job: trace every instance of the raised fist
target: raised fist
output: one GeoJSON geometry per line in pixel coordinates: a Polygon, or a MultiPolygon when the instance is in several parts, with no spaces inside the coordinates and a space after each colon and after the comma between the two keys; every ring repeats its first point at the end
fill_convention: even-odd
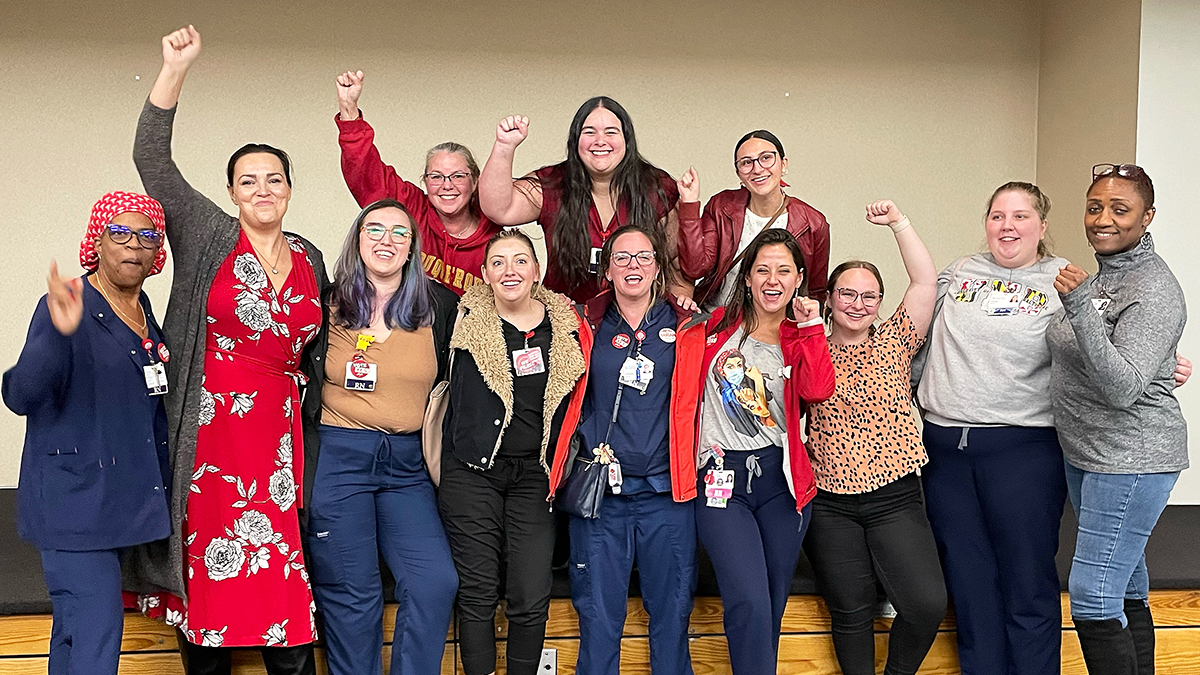
{"type": "Polygon", "coordinates": [[[508,146],[512,148],[516,147],[527,138],[528,134],[529,118],[522,116],[508,116],[500,121],[497,127],[496,136],[496,144],[508,146]]]}
{"type": "Polygon", "coordinates": [[[690,167],[676,182],[679,193],[679,200],[682,202],[699,202],[699,193],[698,174],[694,167],[690,167]]]}
{"type": "Polygon", "coordinates": [[[199,33],[191,24],[162,37],[162,51],[164,65],[178,70],[185,71],[189,68],[201,52],[201,37],[199,33]]]}
{"type": "Polygon", "coordinates": [[[900,222],[904,217],[893,201],[884,199],[872,203],[866,206],[866,220],[876,225],[885,226],[890,226],[900,222]]]}

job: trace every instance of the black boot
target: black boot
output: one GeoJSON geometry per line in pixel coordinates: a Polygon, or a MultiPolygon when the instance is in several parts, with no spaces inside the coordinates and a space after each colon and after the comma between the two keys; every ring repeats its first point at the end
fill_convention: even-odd
{"type": "Polygon", "coordinates": [[[1089,675],[1139,675],[1133,639],[1128,628],[1123,628],[1119,618],[1095,621],[1075,620],[1074,622],[1089,675]]]}
{"type": "Polygon", "coordinates": [[[1155,638],[1153,618],[1149,607],[1144,600],[1136,599],[1125,599],[1124,604],[1124,611],[1127,618],[1129,632],[1131,633],[1135,648],[1138,666],[1138,675],[1155,675],[1155,638]]]}
{"type": "Polygon", "coordinates": [[[206,647],[193,644],[177,628],[177,637],[184,669],[186,675],[230,675],[232,649],[220,647],[206,647]]]}

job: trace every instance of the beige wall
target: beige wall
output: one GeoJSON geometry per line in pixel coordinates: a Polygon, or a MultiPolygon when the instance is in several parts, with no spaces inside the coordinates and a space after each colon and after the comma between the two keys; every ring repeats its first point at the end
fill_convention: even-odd
{"type": "MultiPolygon", "coordinates": [[[[191,2],[187,11],[157,3],[54,3],[7,11],[0,29],[0,191],[11,236],[0,256],[9,291],[0,302],[7,319],[0,328],[0,365],[15,362],[51,257],[71,270],[91,202],[106,190],[139,188],[129,155],[137,113],[159,66],[159,36],[189,21],[201,30],[206,48],[183,93],[175,143],[178,164],[198,189],[226,206],[222,170],[229,152],[251,139],[287,148],[296,162],[296,187],[286,226],[309,236],[332,256],[356,210],[338,169],[333,78],[341,69],[360,68],[368,72],[362,107],[378,131],[382,155],[408,176],[420,173],[425,148],[446,139],[460,140],[485,160],[499,117],[516,112],[531,117],[531,136],[517,156],[519,172],[561,159],[570,116],[584,99],[603,92],[620,100],[633,116],[644,155],[676,176],[693,163],[701,173],[704,196],[737,184],[731,165],[732,145],[745,131],[762,127],[775,131],[789,152],[791,191],[822,210],[833,224],[833,262],[852,256],[879,261],[893,289],[903,288],[903,273],[890,233],[863,222],[861,207],[875,198],[893,197],[922,231],[939,265],[982,246],[982,204],[996,184],[1035,177],[1040,27],[1035,0],[728,2],[653,2],[399,3],[378,1],[347,9],[340,3],[301,1],[229,10],[229,3],[191,2]]],[[[0,413],[0,485],[15,485],[24,422],[6,411],[0,413]]],[[[166,278],[154,278],[147,284],[160,314],[165,310],[166,278]]]]}
{"type": "Polygon", "coordinates": [[[1037,182],[1052,201],[1049,232],[1053,251],[1093,272],[1097,266],[1083,233],[1084,198],[1091,181],[1090,167],[1098,163],[1134,162],[1137,143],[1139,47],[1141,32],[1141,0],[1044,0],[1043,10],[1037,127],[1037,182]]]}

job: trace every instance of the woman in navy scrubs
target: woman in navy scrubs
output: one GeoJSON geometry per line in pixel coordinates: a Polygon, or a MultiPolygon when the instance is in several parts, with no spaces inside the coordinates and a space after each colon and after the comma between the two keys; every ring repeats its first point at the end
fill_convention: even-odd
{"type": "Polygon", "coordinates": [[[569,518],[572,602],[580,618],[581,641],[576,673],[583,675],[617,675],[630,576],[636,558],[644,604],[649,616],[650,662],[654,675],[692,674],[687,637],[695,580],[695,518],[690,501],[695,495],[695,423],[699,397],[700,365],[704,350],[704,317],[682,308],[667,294],[663,267],[665,248],[657,231],[629,224],[616,230],[601,249],[600,272],[612,288],[585,304],[585,318],[594,338],[579,431],[586,450],[606,446],[616,458],[598,519],[569,518]]]}
{"type": "Polygon", "coordinates": [[[167,474],[166,419],[161,397],[166,391],[165,363],[170,359],[147,296],[140,290],[146,277],[159,272],[165,260],[163,211],[158,202],[140,194],[112,192],[96,202],[80,252],[80,264],[90,272],[80,279],[62,279],[52,261],[46,294],[37,305],[20,359],[3,377],[3,399],[9,409],[28,418],[18,493],[18,532],[41,551],[45,581],[54,607],[48,671],[51,675],[117,673],[123,622],[120,559],[123,548],[169,537],[171,530],[166,497],[167,474]]]}

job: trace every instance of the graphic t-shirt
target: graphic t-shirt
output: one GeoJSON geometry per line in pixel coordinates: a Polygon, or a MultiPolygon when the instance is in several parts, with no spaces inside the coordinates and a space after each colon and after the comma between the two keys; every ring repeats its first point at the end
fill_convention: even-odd
{"type": "Polygon", "coordinates": [[[708,449],[715,445],[724,450],[755,450],[770,446],[783,446],[786,435],[783,393],[785,380],[783,376],[784,363],[781,347],[748,338],[741,345],[743,330],[739,327],[721,347],[705,376],[701,439],[701,451],[708,449]]]}

